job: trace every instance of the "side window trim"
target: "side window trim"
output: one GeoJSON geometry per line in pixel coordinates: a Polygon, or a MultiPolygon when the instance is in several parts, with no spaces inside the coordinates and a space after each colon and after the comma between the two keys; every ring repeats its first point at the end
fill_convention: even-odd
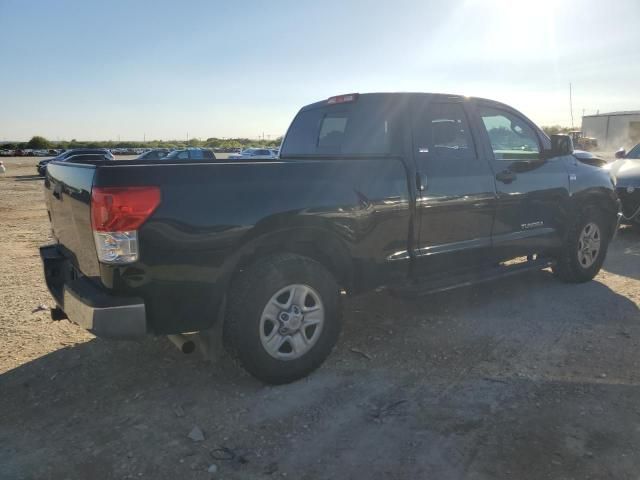
{"type": "Polygon", "coordinates": [[[449,102],[452,103],[459,104],[463,112],[464,117],[467,123],[467,130],[469,134],[472,143],[474,159],[478,160],[480,155],[478,149],[478,140],[475,136],[472,126],[472,120],[470,115],[466,107],[463,102],[449,102]]]}

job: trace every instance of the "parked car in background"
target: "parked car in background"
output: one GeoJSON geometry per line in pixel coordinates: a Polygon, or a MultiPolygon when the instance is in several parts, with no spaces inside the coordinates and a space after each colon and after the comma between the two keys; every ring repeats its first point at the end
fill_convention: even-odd
{"type": "MultiPolygon", "coordinates": [[[[357,295],[383,286],[405,295],[419,295],[549,267],[565,282],[588,282],[599,272],[618,222],[618,203],[608,171],[577,161],[567,135],[546,136],[531,120],[507,105],[489,100],[449,95],[384,93],[342,95],[302,107],[289,127],[277,161],[241,159],[235,162],[201,161],[103,162],[81,165],[55,161],[49,166],[45,183],[45,197],[55,243],[41,248],[46,282],[58,306],[53,318],[68,318],[101,336],[116,338],[142,337],[147,334],[166,335],[183,347],[190,339],[180,334],[212,329],[249,372],[267,383],[284,383],[299,379],[319,367],[335,346],[341,327],[342,292],[357,295]]],[[[187,160],[200,151],[187,149],[174,154],[187,160]]]]}
{"type": "Polygon", "coordinates": [[[616,152],[616,160],[607,166],[616,185],[616,192],[622,204],[623,220],[624,223],[640,226],[640,144],[637,144],[627,152],[623,148],[616,152]]]}
{"type": "Polygon", "coordinates": [[[157,160],[165,157],[170,153],[169,149],[162,148],[160,149],[153,149],[145,152],[138,156],[135,160],[157,160]]]}
{"type": "Polygon", "coordinates": [[[248,148],[237,154],[233,154],[229,155],[228,159],[250,159],[254,160],[265,159],[273,159],[277,158],[277,154],[273,151],[269,149],[265,148],[248,148]]]}
{"type": "Polygon", "coordinates": [[[47,159],[40,161],[37,165],[37,171],[40,176],[46,176],[46,165],[52,161],[65,161],[69,157],[76,155],[85,154],[96,154],[103,155],[110,160],[114,160],[113,154],[107,149],[71,149],[67,150],[55,157],[47,159]]]}
{"type": "Polygon", "coordinates": [[[633,159],[640,159],[640,143],[632,147],[628,152],[623,148],[619,149],[615,154],[616,159],[622,159],[626,158],[633,159]]]}
{"type": "MultiPolygon", "coordinates": [[[[78,153],[80,154],[71,155],[65,158],[63,162],[72,163],[88,163],[103,162],[107,161],[109,162],[114,161],[113,156],[108,155],[104,153],[78,153]]],[[[46,170],[45,175],[46,177],[46,170]]]]}
{"type": "Polygon", "coordinates": [[[169,153],[162,160],[215,160],[216,158],[212,150],[201,148],[185,148],[187,149],[175,150],[169,153]]]}
{"type": "Polygon", "coordinates": [[[231,147],[217,147],[213,149],[215,153],[237,153],[242,150],[240,149],[239,149],[231,147]]]}

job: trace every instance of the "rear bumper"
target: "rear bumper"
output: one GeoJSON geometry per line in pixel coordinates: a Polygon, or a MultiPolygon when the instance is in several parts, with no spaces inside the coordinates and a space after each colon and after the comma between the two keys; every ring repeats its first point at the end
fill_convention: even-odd
{"type": "Polygon", "coordinates": [[[40,254],[43,262],[45,281],[50,292],[60,309],[64,311],[69,320],[83,327],[100,337],[127,339],[139,338],[147,333],[146,311],[144,302],[141,298],[116,296],[87,277],[78,275],[69,260],[57,245],[49,245],[40,248],[40,254]]]}

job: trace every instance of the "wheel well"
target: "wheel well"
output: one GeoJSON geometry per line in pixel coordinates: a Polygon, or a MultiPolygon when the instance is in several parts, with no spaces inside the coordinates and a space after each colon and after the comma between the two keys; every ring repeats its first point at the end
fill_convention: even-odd
{"type": "Polygon", "coordinates": [[[617,223],[617,205],[608,197],[604,195],[599,195],[597,196],[591,196],[582,199],[582,201],[574,203],[574,209],[575,213],[582,212],[587,209],[592,208],[611,216],[611,221],[608,226],[610,230],[609,233],[610,236],[614,234],[617,223]]]}
{"type": "Polygon", "coordinates": [[[262,239],[255,247],[241,255],[232,276],[231,283],[236,275],[258,261],[273,255],[287,253],[295,254],[313,259],[325,267],[334,277],[340,288],[348,291],[353,288],[353,262],[345,246],[337,238],[318,232],[293,231],[295,232],[281,232],[262,239]]]}

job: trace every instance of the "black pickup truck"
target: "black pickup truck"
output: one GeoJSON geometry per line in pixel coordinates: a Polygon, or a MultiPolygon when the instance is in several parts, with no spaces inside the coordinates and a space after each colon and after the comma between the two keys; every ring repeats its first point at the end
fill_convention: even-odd
{"type": "Polygon", "coordinates": [[[493,101],[449,95],[409,93],[343,94],[301,108],[287,131],[278,160],[148,161],[50,162],[45,182],[46,201],[56,243],[41,248],[46,282],[57,303],[56,315],[80,324],[100,336],[132,339],[146,334],[171,335],[219,328],[224,344],[256,378],[272,383],[286,383],[307,375],[323,362],[339,339],[341,296],[386,287],[401,294],[423,294],[548,266],[565,282],[583,282],[592,279],[601,267],[618,222],[618,203],[609,173],[573,157],[570,137],[549,137],[514,108],[493,101]]]}

